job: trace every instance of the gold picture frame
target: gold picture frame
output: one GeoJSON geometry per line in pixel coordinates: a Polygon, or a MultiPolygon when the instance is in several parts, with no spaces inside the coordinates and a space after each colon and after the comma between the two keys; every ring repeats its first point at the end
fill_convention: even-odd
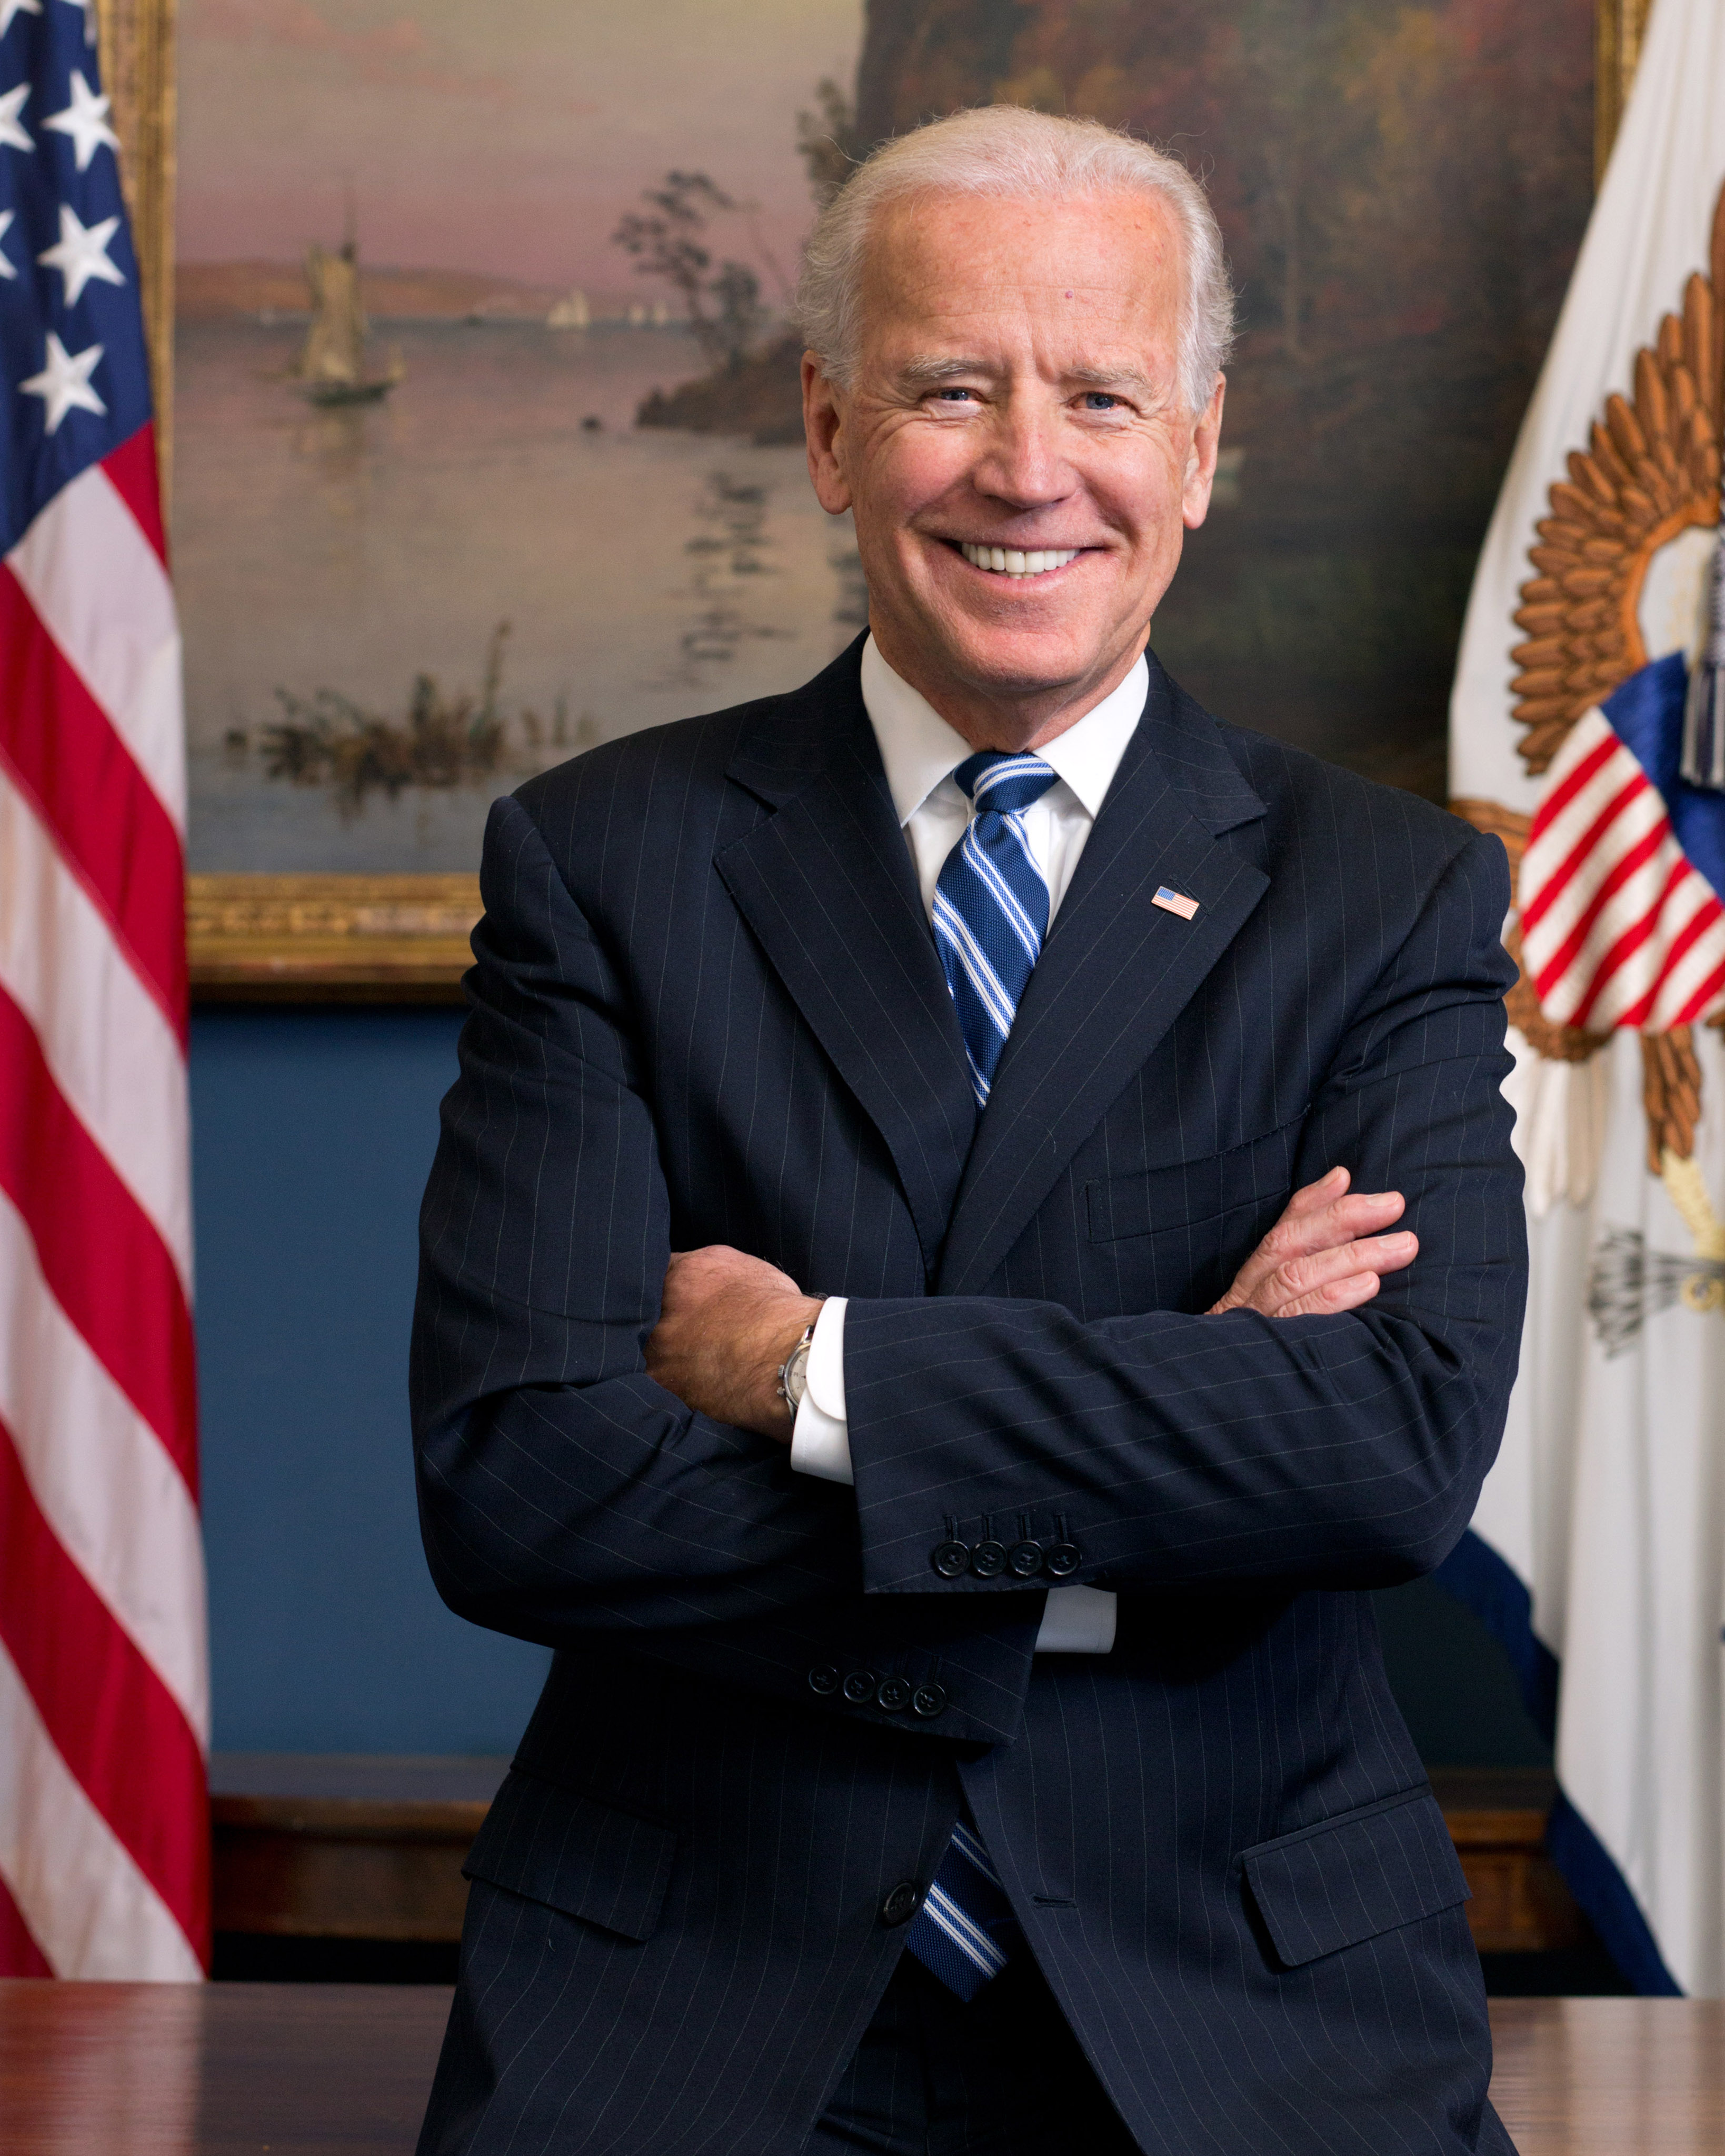
{"type": "MultiPolygon", "coordinates": [[[[192,990],[197,1000],[456,1001],[469,955],[467,935],[480,912],[477,876],[444,875],[191,875],[187,885],[192,990]]],[[[97,0],[101,63],[121,148],[122,177],[133,224],[154,385],[165,498],[172,467],[176,0],[97,0]]],[[[1651,0],[1596,0],[1595,168],[1601,174],[1618,129],[1651,10],[1651,0]]]]}
{"type": "Polygon", "coordinates": [[[1602,180],[1633,81],[1653,0],[1595,0],[1595,100],[1594,174],[1596,186],[1602,180]]]}
{"type": "Polygon", "coordinates": [[[459,978],[471,961],[468,937],[481,911],[477,875],[463,874],[252,874],[192,875],[187,880],[188,948],[193,995],[198,1001],[454,1002],[460,1000],[459,978]]]}

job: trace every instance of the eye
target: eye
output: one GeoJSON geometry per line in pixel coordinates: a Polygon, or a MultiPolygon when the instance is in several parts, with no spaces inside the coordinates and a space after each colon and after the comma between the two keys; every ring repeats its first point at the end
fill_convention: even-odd
{"type": "Polygon", "coordinates": [[[938,401],[955,402],[973,399],[975,393],[971,388],[957,386],[950,386],[939,388],[933,393],[938,401]]]}
{"type": "Polygon", "coordinates": [[[1123,408],[1123,399],[1111,393],[1097,391],[1084,393],[1081,402],[1084,409],[1100,412],[1109,411],[1123,408]]]}

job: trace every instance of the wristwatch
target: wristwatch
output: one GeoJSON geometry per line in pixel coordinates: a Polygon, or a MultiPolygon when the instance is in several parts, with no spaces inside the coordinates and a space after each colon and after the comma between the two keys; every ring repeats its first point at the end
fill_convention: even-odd
{"type": "Polygon", "coordinates": [[[812,1322],[804,1330],[786,1360],[778,1370],[777,1389],[778,1396],[787,1404],[794,1418],[799,1408],[807,1389],[808,1363],[816,1323],[812,1322]]]}

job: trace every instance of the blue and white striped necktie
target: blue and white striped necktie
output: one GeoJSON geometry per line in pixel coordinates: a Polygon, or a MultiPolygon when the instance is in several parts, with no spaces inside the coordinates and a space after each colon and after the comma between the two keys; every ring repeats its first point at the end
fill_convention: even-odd
{"type": "Polygon", "coordinates": [[[1011,1948],[1022,1938],[1006,1894],[980,1838],[961,1821],[957,1825],[933,1881],[906,1935],[906,1948],[967,2004],[1006,1965],[1011,1948]]]}
{"type": "Polygon", "coordinates": [[[1023,814],[1056,781],[1055,770],[1034,755],[983,751],[963,762],[952,775],[973,804],[971,821],[940,870],[932,918],[937,944],[958,1015],[978,1106],[986,1106],[996,1067],[1046,933],[1050,912],[1049,886],[1028,845],[1023,814]]]}
{"type": "MultiPolygon", "coordinates": [[[[953,778],[973,804],[970,824],[942,867],[936,893],[932,921],[941,959],[957,1009],[978,1105],[985,1107],[998,1062],[1047,932],[1050,890],[1029,850],[1022,814],[1054,784],[1057,773],[1034,755],[984,752],[958,765],[953,778]]],[[[1007,1897],[981,1838],[960,1821],[906,1938],[906,1948],[966,2002],[1004,1968],[1019,1933],[1007,1897]]]]}

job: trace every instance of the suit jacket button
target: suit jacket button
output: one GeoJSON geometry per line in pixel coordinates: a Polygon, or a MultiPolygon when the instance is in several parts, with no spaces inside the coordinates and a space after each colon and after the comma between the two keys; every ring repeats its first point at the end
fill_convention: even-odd
{"type": "Polygon", "coordinates": [[[819,1696],[828,1697],[838,1691],[840,1685],[840,1671],[829,1665],[812,1668],[808,1674],[808,1681],[811,1689],[819,1696]]]}
{"type": "Polygon", "coordinates": [[[927,1683],[916,1687],[911,1698],[911,1705],[914,1713],[921,1718],[933,1718],[943,1712],[947,1704],[947,1696],[943,1687],[937,1683],[927,1683]]]}
{"type": "Polygon", "coordinates": [[[998,1541],[988,1538],[975,1546],[970,1554],[970,1568],[973,1575],[985,1580],[998,1578],[1007,1568],[1008,1553],[1004,1545],[998,1541]]]}
{"type": "Polygon", "coordinates": [[[1083,1561],[1081,1553],[1076,1544],[1068,1542],[1060,1542],[1050,1546],[1045,1554],[1044,1563],[1050,1575],[1057,1578],[1068,1577],[1080,1568],[1083,1561]]]}
{"type": "Polygon", "coordinates": [[[884,1899],[880,1911],[880,1920],[887,1926],[896,1928],[904,1923],[915,1913],[922,1901],[922,1890],[912,1881],[901,1881],[892,1888],[884,1899]]]}
{"type": "Polygon", "coordinates": [[[1024,1540],[1014,1544],[1008,1553],[1008,1568],[1014,1576],[1022,1578],[1032,1578],[1043,1568],[1044,1553],[1040,1544],[1033,1541],[1024,1540]]]}
{"type": "Polygon", "coordinates": [[[933,1568],[941,1577],[950,1579],[962,1576],[969,1568],[971,1554],[968,1546],[957,1540],[947,1540],[936,1546],[931,1557],[933,1568]]]}
{"type": "Polygon", "coordinates": [[[845,1700],[854,1704],[860,1704],[873,1700],[877,1681],[873,1673],[865,1671],[852,1671],[844,1678],[842,1689],[845,1700]]]}
{"type": "Polygon", "coordinates": [[[881,1680],[875,1692],[875,1702],[879,1707],[888,1712],[900,1712],[909,1704],[913,1687],[908,1679],[900,1676],[890,1676],[881,1680]]]}

